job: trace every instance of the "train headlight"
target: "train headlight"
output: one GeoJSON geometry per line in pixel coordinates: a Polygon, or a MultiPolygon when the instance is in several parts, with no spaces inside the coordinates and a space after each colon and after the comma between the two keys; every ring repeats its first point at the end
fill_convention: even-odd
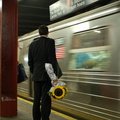
{"type": "Polygon", "coordinates": [[[68,91],[68,88],[65,86],[54,86],[56,87],[52,87],[49,92],[50,97],[55,100],[59,100],[63,98],[67,95],[68,91]]]}

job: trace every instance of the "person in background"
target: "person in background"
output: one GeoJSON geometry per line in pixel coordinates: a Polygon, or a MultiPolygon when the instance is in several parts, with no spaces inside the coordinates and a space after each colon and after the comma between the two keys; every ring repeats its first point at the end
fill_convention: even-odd
{"type": "MultiPolygon", "coordinates": [[[[39,27],[39,33],[40,37],[36,38],[33,41],[30,45],[29,47],[28,56],[28,64],[30,68],[30,72],[32,73],[32,79],[34,82],[34,95],[33,112],[33,119],[36,120],[41,120],[39,119],[46,120],[50,120],[49,118],[51,110],[51,99],[48,93],[52,85],[51,86],[51,81],[45,69],[45,63],[51,63],[53,67],[54,71],[57,77],[57,61],[55,51],[55,43],[54,39],[48,38],[49,30],[48,32],[48,28],[46,25],[42,25],[40,26],[39,27]]],[[[54,83],[55,84],[59,83],[57,78],[54,80],[52,80],[54,83]]]]}

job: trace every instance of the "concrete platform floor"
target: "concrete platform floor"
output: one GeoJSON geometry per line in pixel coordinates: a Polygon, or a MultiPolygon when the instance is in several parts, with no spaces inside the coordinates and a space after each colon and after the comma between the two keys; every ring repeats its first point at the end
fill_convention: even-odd
{"type": "MultiPolygon", "coordinates": [[[[0,120],[33,120],[32,115],[32,102],[28,101],[18,97],[18,115],[14,117],[0,117],[0,120]]],[[[53,110],[51,111],[50,120],[78,120],[76,119],[66,115],[53,110]]]]}

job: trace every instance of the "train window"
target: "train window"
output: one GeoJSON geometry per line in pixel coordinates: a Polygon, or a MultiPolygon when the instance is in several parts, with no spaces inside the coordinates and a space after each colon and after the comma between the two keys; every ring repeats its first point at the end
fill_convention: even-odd
{"type": "Polygon", "coordinates": [[[110,59],[111,55],[110,48],[109,50],[110,46],[108,44],[108,28],[102,28],[100,29],[96,29],[81,33],[78,33],[73,35],[71,45],[71,49],[69,51],[70,55],[69,66],[68,66],[70,70],[81,70],[85,69],[90,70],[103,71],[107,70],[110,63],[110,59]]]}
{"type": "Polygon", "coordinates": [[[109,50],[106,50],[102,51],[95,51],[89,52],[75,53],[71,53],[70,58],[69,65],[69,69],[77,70],[78,68],[78,70],[81,69],[87,69],[98,70],[102,70],[100,71],[105,70],[107,70],[110,62],[110,55],[111,57],[110,53],[111,54],[109,50]]]}
{"type": "Polygon", "coordinates": [[[108,30],[109,29],[97,29],[95,30],[94,30],[80,34],[75,34],[73,37],[71,47],[73,49],[85,48],[92,47],[103,46],[107,45],[108,37],[107,38],[108,32],[107,34],[108,30]]]}

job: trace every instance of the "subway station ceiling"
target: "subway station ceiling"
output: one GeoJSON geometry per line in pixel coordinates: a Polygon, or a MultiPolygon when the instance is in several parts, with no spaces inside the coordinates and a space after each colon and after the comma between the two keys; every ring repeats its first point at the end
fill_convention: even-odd
{"type": "MultiPolygon", "coordinates": [[[[66,19],[72,16],[76,16],[75,15],[90,11],[91,10],[96,8],[97,7],[103,6],[111,2],[118,1],[120,0],[94,0],[96,1],[100,1],[96,3],[84,8],[84,9],[74,12],[58,19],[51,21],[50,20],[49,6],[56,2],[60,1],[58,0],[18,0],[18,36],[21,36],[25,34],[33,31],[39,28],[38,27],[38,26],[43,24],[48,25],[52,24],[53,23],[57,22],[61,20],[66,19]]],[[[82,0],[85,1],[95,1],[93,0],[82,0]]],[[[66,0],[61,0],[64,1],[66,0]]]]}
{"type": "Polygon", "coordinates": [[[37,29],[39,25],[44,24],[48,25],[54,22],[52,21],[50,21],[49,8],[50,5],[58,1],[59,0],[18,0],[18,36],[20,36],[33,31],[37,29]]]}

